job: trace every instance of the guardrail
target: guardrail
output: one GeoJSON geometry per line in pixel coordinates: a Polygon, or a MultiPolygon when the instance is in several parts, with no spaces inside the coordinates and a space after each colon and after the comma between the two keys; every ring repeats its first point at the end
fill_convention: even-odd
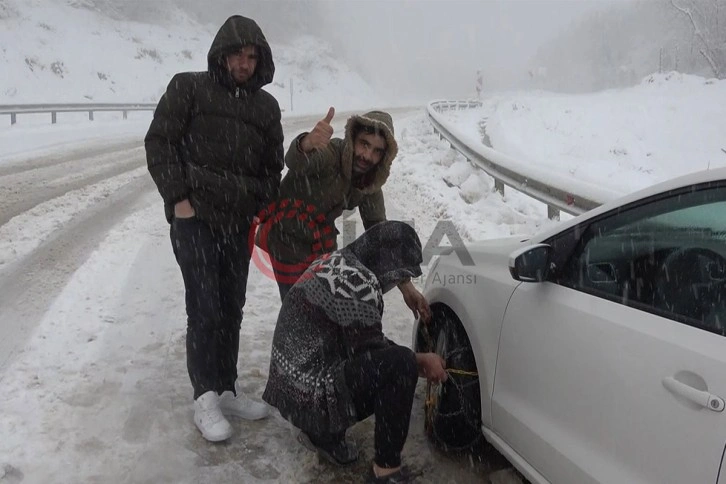
{"type": "Polygon", "coordinates": [[[131,103],[127,104],[117,103],[103,103],[89,104],[80,103],[78,104],[29,104],[7,105],[0,105],[0,115],[10,115],[10,119],[11,125],[16,124],[18,114],[43,113],[51,113],[51,124],[57,123],[57,113],[62,112],[88,112],[89,120],[94,120],[94,112],[115,111],[119,111],[123,113],[123,119],[127,119],[128,112],[133,111],[153,111],[156,107],[156,103],[131,103]]]}
{"type": "Polygon", "coordinates": [[[606,189],[552,173],[535,166],[529,166],[499,153],[481,143],[481,140],[465,140],[455,136],[455,130],[441,113],[446,111],[468,109],[482,106],[480,101],[432,101],[427,108],[427,114],[435,132],[448,141],[452,148],[461,153],[468,161],[484,171],[495,179],[495,189],[503,194],[505,185],[547,204],[549,218],[558,218],[561,211],[574,215],[579,215],[621,195],[606,189]]]}

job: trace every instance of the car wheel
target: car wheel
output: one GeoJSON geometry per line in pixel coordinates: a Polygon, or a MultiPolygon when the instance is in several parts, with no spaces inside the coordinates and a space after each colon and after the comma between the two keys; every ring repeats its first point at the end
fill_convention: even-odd
{"type": "Polygon", "coordinates": [[[469,340],[458,319],[450,309],[442,307],[434,307],[432,321],[427,328],[423,327],[423,350],[436,352],[445,360],[449,378],[445,382],[438,384],[427,383],[425,407],[425,431],[434,444],[448,451],[461,451],[471,449],[482,440],[481,423],[481,407],[479,381],[475,361],[469,340]]]}

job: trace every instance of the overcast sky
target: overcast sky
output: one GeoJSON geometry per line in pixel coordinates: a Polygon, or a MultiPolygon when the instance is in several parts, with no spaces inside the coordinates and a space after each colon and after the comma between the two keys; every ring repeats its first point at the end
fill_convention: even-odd
{"type": "Polygon", "coordinates": [[[299,29],[308,29],[310,33],[331,43],[338,52],[345,55],[347,63],[362,73],[370,83],[394,97],[409,96],[424,98],[473,95],[476,69],[481,68],[484,73],[486,87],[497,88],[516,87],[516,83],[527,80],[528,62],[540,45],[568,26],[575,19],[612,5],[634,0],[220,0],[212,4],[194,4],[194,0],[175,0],[187,5],[215,24],[221,24],[227,16],[236,13],[253,17],[259,22],[271,42],[285,42],[299,29]]]}
{"type": "Polygon", "coordinates": [[[349,55],[351,63],[365,71],[370,81],[378,87],[390,86],[393,95],[402,95],[414,90],[428,97],[474,94],[475,69],[482,68],[486,85],[493,88],[508,88],[519,80],[526,79],[528,62],[542,43],[551,38],[579,17],[627,0],[344,0],[326,2],[325,15],[331,31],[319,33],[322,37],[331,39],[349,55]]]}

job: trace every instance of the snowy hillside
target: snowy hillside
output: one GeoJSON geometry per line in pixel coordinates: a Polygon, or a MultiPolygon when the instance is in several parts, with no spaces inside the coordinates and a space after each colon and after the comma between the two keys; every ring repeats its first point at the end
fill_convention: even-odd
{"type": "MultiPolygon", "coordinates": [[[[200,25],[180,10],[169,12],[167,26],[161,26],[113,19],[88,8],[74,7],[58,0],[32,0],[21,3],[10,0],[0,0],[0,69],[6,74],[0,78],[0,104],[66,102],[156,102],[175,72],[205,70],[207,53],[218,26],[200,25]]],[[[276,71],[274,83],[266,87],[278,100],[285,111],[290,113],[291,91],[294,111],[300,113],[324,111],[330,104],[345,109],[363,108],[382,103],[358,74],[331,57],[329,46],[319,39],[308,37],[299,38],[290,44],[278,44],[268,36],[275,57],[276,71]],[[325,107],[318,105],[322,92],[326,101],[325,107]]]]}
{"type": "Polygon", "coordinates": [[[726,131],[723,120],[726,116],[726,80],[705,79],[697,76],[672,72],[646,76],[637,86],[578,95],[567,95],[541,91],[502,93],[488,97],[480,109],[464,111],[451,115],[470,137],[480,137],[484,125],[490,141],[497,151],[508,154],[521,162],[549,170],[573,179],[573,183],[585,182],[625,194],[676,176],[704,169],[726,166],[726,131]]]}

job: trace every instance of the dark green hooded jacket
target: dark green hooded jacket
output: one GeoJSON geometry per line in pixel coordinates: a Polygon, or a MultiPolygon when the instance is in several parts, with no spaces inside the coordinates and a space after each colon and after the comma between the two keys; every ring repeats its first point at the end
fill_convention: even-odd
{"type": "Polygon", "coordinates": [[[279,216],[277,220],[272,217],[268,218],[264,240],[258,236],[258,245],[266,250],[278,261],[295,264],[312,261],[317,256],[337,249],[335,221],[346,210],[358,208],[365,230],[387,219],[382,188],[390,173],[391,165],[398,152],[392,119],[389,114],[381,111],[372,111],[361,115],[351,116],[347,121],[344,139],[333,138],[325,149],[306,154],[297,149],[298,140],[308,133],[303,133],[294,140],[285,157],[285,163],[289,169],[282,181],[279,198],[270,214],[279,216]],[[374,127],[384,133],[387,145],[383,160],[364,177],[361,183],[355,184],[352,171],[354,152],[353,133],[357,125],[374,127]]]}
{"type": "Polygon", "coordinates": [[[204,72],[187,72],[174,75],[159,103],[145,139],[148,169],[164,201],[167,220],[171,222],[175,203],[188,198],[198,217],[216,229],[234,232],[247,229],[253,216],[277,196],[284,162],[283,134],[280,108],[275,98],[260,88],[272,81],[275,69],[271,50],[260,28],[253,20],[240,16],[232,16],[220,28],[208,53],[208,70],[204,72]],[[258,49],[258,62],[253,76],[245,83],[237,85],[226,67],[226,55],[246,45],[256,45],[258,49]]]}

